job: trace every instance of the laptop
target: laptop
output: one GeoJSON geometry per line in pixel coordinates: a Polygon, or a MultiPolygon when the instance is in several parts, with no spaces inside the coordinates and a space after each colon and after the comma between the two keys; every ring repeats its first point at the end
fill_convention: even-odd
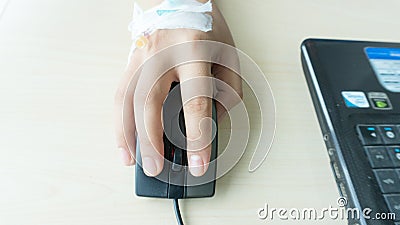
{"type": "Polygon", "coordinates": [[[361,214],[360,218],[349,218],[349,224],[374,225],[400,225],[400,43],[387,43],[356,41],[308,39],[301,44],[301,56],[304,72],[325,142],[331,165],[341,196],[347,200],[346,207],[357,209],[361,212],[365,209],[371,209],[366,218],[361,214]]]}

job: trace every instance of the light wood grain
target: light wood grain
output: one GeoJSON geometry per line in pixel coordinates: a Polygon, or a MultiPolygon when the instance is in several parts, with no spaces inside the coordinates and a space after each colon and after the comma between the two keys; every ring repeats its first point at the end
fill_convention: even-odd
{"type": "MultiPolygon", "coordinates": [[[[175,224],[171,201],[142,199],[133,196],[134,169],[121,166],[114,141],[112,113],[114,91],[124,68],[130,44],[127,28],[133,5],[132,1],[92,0],[71,1],[67,0],[11,0],[0,22],[0,225],[82,225],[175,224]]],[[[218,3],[232,29],[237,45],[257,62],[270,82],[277,102],[277,135],[271,151],[265,163],[254,173],[247,173],[251,152],[246,153],[242,160],[229,174],[218,180],[216,197],[209,199],[188,200],[181,203],[186,224],[267,224],[257,218],[256,211],[266,203],[274,207],[312,207],[321,208],[335,205],[338,194],[329,166],[329,162],[309,96],[300,64],[299,47],[302,40],[307,37],[349,38],[390,41],[400,41],[398,11],[400,4],[397,0],[382,1],[358,0],[351,1],[339,0],[316,1],[272,0],[220,0],[218,3]]],[[[347,224],[345,221],[286,221],[274,220],[268,224],[347,224]]]]}

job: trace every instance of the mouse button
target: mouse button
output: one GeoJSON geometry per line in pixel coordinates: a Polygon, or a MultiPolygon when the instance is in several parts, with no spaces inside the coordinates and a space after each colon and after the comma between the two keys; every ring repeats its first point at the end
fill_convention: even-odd
{"type": "Polygon", "coordinates": [[[179,119],[179,114],[178,114],[174,116],[171,121],[171,126],[170,133],[167,134],[167,136],[170,140],[171,144],[179,148],[185,148],[186,138],[184,134],[184,131],[182,131],[179,119]]]}
{"type": "Polygon", "coordinates": [[[169,139],[171,139],[171,135],[176,131],[176,127],[177,119],[178,119],[177,115],[179,115],[180,109],[182,107],[180,103],[181,100],[173,98],[172,94],[169,94],[163,105],[163,110],[162,108],[163,113],[162,118],[163,122],[163,126],[164,132],[169,139]]]}
{"type": "Polygon", "coordinates": [[[173,161],[173,150],[174,152],[172,144],[169,142],[168,138],[164,135],[163,139],[164,143],[164,158],[169,161],[173,161]]]}
{"type": "Polygon", "coordinates": [[[169,171],[169,183],[171,187],[171,185],[180,186],[184,186],[186,178],[186,171],[184,167],[180,165],[176,165],[179,166],[179,169],[177,170],[172,169],[174,168],[173,165],[169,171]]]}
{"type": "Polygon", "coordinates": [[[183,164],[183,151],[181,149],[175,148],[177,149],[174,149],[173,161],[172,165],[171,170],[175,172],[180,172],[182,170],[183,164]]]}

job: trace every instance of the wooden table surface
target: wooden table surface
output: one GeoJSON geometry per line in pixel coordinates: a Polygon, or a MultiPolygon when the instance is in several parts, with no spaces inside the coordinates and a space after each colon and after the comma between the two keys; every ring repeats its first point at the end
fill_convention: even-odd
{"type": "MultiPolygon", "coordinates": [[[[109,0],[0,0],[0,225],[90,225],[175,224],[172,202],[167,200],[152,200],[134,197],[134,169],[121,166],[119,153],[115,147],[112,116],[114,92],[124,68],[131,41],[126,27],[131,18],[133,2],[126,0],[113,1],[109,0]]],[[[238,46],[258,63],[271,85],[276,99],[277,117],[277,129],[276,138],[268,157],[262,166],[254,173],[249,173],[247,169],[252,153],[246,153],[241,161],[229,174],[218,180],[216,196],[211,199],[186,200],[181,203],[184,219],[188,225],[206,224],[347,224],[341,220],[303,221],[283,220],[264,221],[257,218],[257,210],[267,203],[272,207],[301,208],[314,207],[318,209],[335,205],[339,195],[329,166],[329,162],[301,68],[299,47],[302,40],[308,37],[322,37],[388,41],[400,41],[399,1],[345,0],[305,1],[285,0],[218,0],[218,4],[226,17],[238,46]]]]}

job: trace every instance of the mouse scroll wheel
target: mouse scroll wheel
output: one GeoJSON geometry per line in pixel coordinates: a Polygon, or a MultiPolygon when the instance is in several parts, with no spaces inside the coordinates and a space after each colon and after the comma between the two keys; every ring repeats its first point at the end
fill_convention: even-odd
{"type": "Polygon", "coordinates": [[[182,170],[183,160],[183,151],[181,149],[175,148],[174,149],[173,159],[172,170],[176,172],[180,172],[182,170]]]}

